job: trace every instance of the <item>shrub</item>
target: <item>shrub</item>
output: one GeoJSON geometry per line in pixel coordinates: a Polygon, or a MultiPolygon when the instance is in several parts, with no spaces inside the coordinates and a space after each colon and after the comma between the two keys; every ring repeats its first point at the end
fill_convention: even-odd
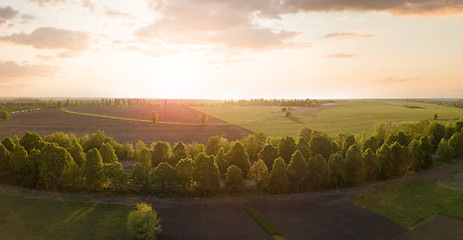
{"type": "Polygon", "coordinates": [[[231,193],[238,193],[241,189],[242,186],[244,186],[244,178],[243,178],[241,169],[235,165],[230,165],[232,166],[228,167],[227,172],[225,176],[225,185],[230,188],[231,193]]]}
{"type": "Polygon", "coordinates": [[[5,110],[0,110],[0,119],[7,120],[9,119],[9,113],[5,110]]]}
{"type": "Polygon", "coordinates": [[[133,237],[137,239],[156,239],[157,235],[162,232],[162,228],[160,224],[161,220],[157,215],[157,211],[153,210],[151,206],[145,203],[138,203],[135,210],[129,213],[127,224],[128,230],[133,237]]]}
{"type": "Polygon", "coordinates": [[[150,115],[150,120],[151,118],[152,122],[156,123],[158,120],[158,112],[156,111],[152,111],[150,115]]]}
{"type": "Polygon", "coordinates": [[[205,125],[208,119],[208,115],[204,113],[200,113],[199,115],[199,119],[202,124],[205,125]]]}

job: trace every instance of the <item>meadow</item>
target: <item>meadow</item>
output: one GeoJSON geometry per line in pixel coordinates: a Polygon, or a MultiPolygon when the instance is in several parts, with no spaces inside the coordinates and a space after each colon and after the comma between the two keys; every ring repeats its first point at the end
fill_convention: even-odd
{"type": "Polygon", "coordinates": [[[293,108],[291,117],[286,118],[278,106],[241,106],[225,107],[221,105],[215,105],[195,106],[194,109],[204,112],[212,116],[255,132],[262,132],[268,136],[291,136],[296,137],[300,129],[307,126],[313,129],[321,129],[334,136],[339,132],[348,132],[354,134],[360,134],[364,132],[368,135],[372,133],[377,122],[395,123],[405,121],[433,120],[436,113],[439,121],[446,124],[450,122],[454,122],[463,116],[463,109],[430,103],[406,101],[372,100],[351,100],[349,101],[336,101],[334,105],[323,105],[319,107],[311,108],[293,108]]]}

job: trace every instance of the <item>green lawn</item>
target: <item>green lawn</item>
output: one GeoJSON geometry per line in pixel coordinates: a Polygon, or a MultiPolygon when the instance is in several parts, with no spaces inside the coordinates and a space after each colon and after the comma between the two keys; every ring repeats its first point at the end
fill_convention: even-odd
{"type": "Polygon", "coordinates": [[[409,228],[412,228],[425,221],[435,215],[439,214],[463,220],[463,192],[424,181],[414,181],[409,183],[392,185],[374,190],[369,192],[363,193],[353,196],[353,200],[358,204],[386,217],[397,223],[409,228]]]}
{"type": "Polygon", "coordinates": [[[276,227],[271,224],[262,214],[253,208],[248,206],[243,207],[251,216],[273,239],[278,240],[283,240],[285,239],[281,234],[276,227]]]}
{"type": "Polygon", "coordinates": [[[262,107],[256,106],[244,107],[236,106],[232,107],[214,106],[193,107],[196,109],[223,120],[240,126],[255,132],[261,131],[270,136],[297,136],[299,130],[304,126],[308,126],[314,129],[323,129],[331,135],[335,135],[339,132],[349,132],[353,134],[359,134],[364,131],[367,134],[371,134],[377,122],[383,121],[387,122],[418,121],[424,119],[432,120],[435,113],[438,114],[438,119],[444,123],[453,122],[463,117],[463,109],[427,103],[400,101],[372,100],[354,100],[350,101],[338,101],[339,104],[331,107],[324,107],[324,110],[316,111],[309,115],[303,112],[294,111],[293,116],[288,119],[281,115],[281,107],[262,107]],[[404,106],[420,107],[418,108],[408,108],[404,106]]]}
{"type": "Polygon", "coordinates": [[[126,226],[127,217],[132,208],[123,206],[113,205],[96,205],[81,203],[51,200],[40,200],[17,197],[0,194],[0,239],[107,239],[128,239],[129,237],[126,226]]]}

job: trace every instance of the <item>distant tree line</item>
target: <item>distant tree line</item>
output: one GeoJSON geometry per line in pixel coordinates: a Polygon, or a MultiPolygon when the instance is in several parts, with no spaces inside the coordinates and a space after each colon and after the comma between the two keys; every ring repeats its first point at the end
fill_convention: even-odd
{"type": "Polygon", "coordinates": [[[35,133],[28,132],[20,138],[16,136],[4,138],[0,145],[0,178],[1,182],[33,188],[66,191],[98,191],[152,193],[162,196],[177,194],[188,196],[211,196],[221,191],[236,194],[243,190],[246,180],[253,181],[256,191],[263,193],[277,193],[315,191],[356,185],[411,174],[421,169],[431,168],[436,162],[447,162],[455,158],[463,158],[463,120],[457,121],[455,125],[424,120],[417,122],[404,122],[396,124],[377,123],[372,136],[357,137],[347,133],[338,133],[334,138],[323,132],[306,127],[301,129],[296,140],[292,137],[266,137],[261,133],[251,134],[240,140],[230,141],[218,136],[211,137],[206,144],[177,142],[173,147],[167,142],[153,142],[149,147],[143,142],[120,144],[100,131],[78,138],[73,135],[59,132],[42,137],[35,133]],[[138,160],[130,173],[124,170],[118,159],[134,158],[138,160]],[[437,159],[433,159],[434,152],[438,155],[437,159]]]}
{"type": "Polygon", "coordinates": [[[262,99],[251,99],[247,100],[245,99],[236,100],[230,99],[232,100],[226,100],[222,103],[218,103],[218,104],[226,107],[235,106],[271,106],[294,107],[315,107],[325,103],[334,102],[332,101],[326,100],[304,99],[266,99],[260,98],[262,99]]]}

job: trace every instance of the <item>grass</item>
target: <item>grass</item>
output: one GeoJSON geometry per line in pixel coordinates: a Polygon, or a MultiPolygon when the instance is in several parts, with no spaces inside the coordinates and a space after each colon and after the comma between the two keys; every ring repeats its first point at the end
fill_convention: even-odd
{"type": "Polygon", "coordinates": [[[248,206],[244,206],[243,208],[247,211],[260,226],[274,239],[277,240],[283,240],[285,239],[281,234],[276,227],[271,224],[265,217],[256,210],[248,206]]]}
{"type": "Polygon", "coordinates": [[[293,111],[293,117],[285,118],[281,113],[281,107],[257,106],[242,107],[238,106],[231,107],[215,106],[210,106],[194,107],[195,109],[206,113],[212,116],[248,129],[254,132],[260,131],[270,136],[291,136],[296,137],[300,129],[306,126],[316,129],[323,129],[331,135],[335,135],[339,132],[349,132],[353,134],[360,134],[364,131],[367,135],[372,133],[377,122],[389,122],[418,121],[424,119],[432,120],[435,113],[438,115],[438,120],[445,123],[454,122],[463,116],[463,109],[452,107],[428,103],[401,101],[373,100],[353,100],[351,101],[337,101],[338,104],[330,107],[323,107],[317,111],[293,111]],[[420,108],[409,108],[404,106],[411,106],[420,108]]]}
{"type": "Polygon", "coordinates": [[[452,217],[463,220],[463,192],[429,182],[421,181],[415,181],[405,184],[398,184],[376,189],[372,191],[353,196],[353,199],[356,203],[390,219],[395,222],[409,228],[412,228],[432,217],[437,214],[452,217]]]}
{"type": "Polygon", "coordinates": [[[129,237],[126,226],[127,217],[132,208],[123,206],[114,205],[94,204],[49,200],[30,199],[0,194],[0,239],[128,239],[129,237]]]}

